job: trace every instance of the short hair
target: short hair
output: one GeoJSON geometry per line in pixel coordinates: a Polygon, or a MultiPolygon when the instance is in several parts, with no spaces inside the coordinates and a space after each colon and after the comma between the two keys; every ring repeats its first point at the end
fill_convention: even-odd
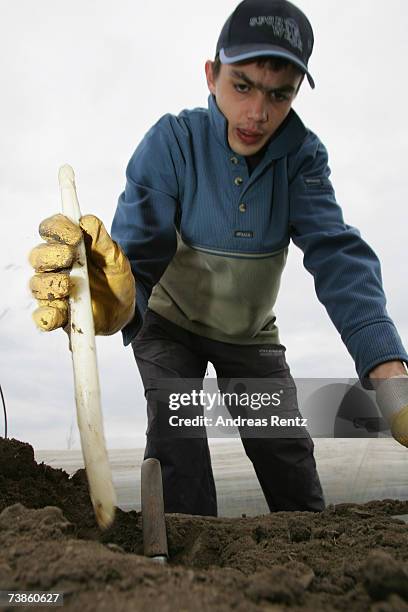
{"type": "MultiPolygon", "coordinates": [[[[288,66],[292,65],[297,73],[302,76],[298,89],[299,89],[301,84],[303,80],[304,74],[297,66],[288,60],[284,58],[271,56],[267,57],[260,57],[262,56],[249,60],[241,60],[240,62],[236,62],[235,65],[242,65],[250,63],[256,63],[260,67],[266,66],[269,70],[278,71],[282,70],[288,66]]],[[[213,64],[213,73],[215,80],[219,75],[222,64],[219,57],[219,53],[215,57],[213,64]]]]}

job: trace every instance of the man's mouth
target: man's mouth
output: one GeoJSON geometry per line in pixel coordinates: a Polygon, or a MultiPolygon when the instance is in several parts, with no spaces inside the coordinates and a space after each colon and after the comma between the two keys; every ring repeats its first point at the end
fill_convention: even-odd
{"type": "Polygon", "coordinates": [[[251,130],[246,130],[238,128],[236,128],[236,131],[239,138],[242,142],[248,145],[256,144],[258,142],[263,138],[263,133],[251,130]]]}

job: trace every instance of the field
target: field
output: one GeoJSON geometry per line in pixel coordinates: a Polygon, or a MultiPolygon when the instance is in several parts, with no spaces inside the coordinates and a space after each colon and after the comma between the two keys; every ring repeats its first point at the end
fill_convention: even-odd
{"type": "Polygon", "coordinates": [[[225,611],[335,610],[385,612],[408,611],[408,527],[405,522],[391,516],[408,514],[408,501],[376,500],[361,505],[348,503],[331,505],[322,513],[282,512],[255,517],[227,518],[209,518],[186,515],[166,515],[170,563],[163,567],[143,557],[141,513],[118,510],[114,525],[102,533],[95,524],[84,471],[80,470],[71,477],[63,471],[35,461],[32,446],[15,440],[0,440],[0,590],[64,592],[64,610],[141,611],[177,612],[194,610],[225,611]]]}

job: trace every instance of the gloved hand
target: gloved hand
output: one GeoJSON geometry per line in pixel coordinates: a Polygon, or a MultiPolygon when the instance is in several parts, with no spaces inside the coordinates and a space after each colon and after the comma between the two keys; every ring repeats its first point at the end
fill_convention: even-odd
{"type": "Polygon", "coordinates": [[[38,301],[39,307],[33,312],[33,318],[38,328],[44,331],[51,331],[68,323],[69,270],[75,258],[76,248],[82,236],[81,227],[83,232],[87,256],[88,270],[95,331],[96,335],[111,335],[123,328],[133,318],[135,306],[135,283],[129,261],[117,243],[113,241],[107,232],[101,220],[93,215],[84,215],[80,221],[80,228],[60,213],[43,221],[39,228],[40,236],[47,242],[37,246],[30,252],[29,260],[36,273],[30,280],[30,288],[33,295],[38,301]]]}
{"type": "Polygon", "coordinates": [[[390,426],[391,432],[396,441],[408,448],[408,375],[397,375],[377,382],[376,389],[376,397],[377,403],[384,417],[390,426]]]}

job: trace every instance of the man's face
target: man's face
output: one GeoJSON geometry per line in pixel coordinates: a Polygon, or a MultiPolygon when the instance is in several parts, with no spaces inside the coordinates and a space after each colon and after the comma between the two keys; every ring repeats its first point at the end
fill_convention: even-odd
{"type": "Polygon", "coordinates": [[[255,63],[243,64],[221,65],[220,73],[215,80],[213,70],[213,62],[208,60],[205,66],[207,81],[210,92],[215,96],[217,105],[228,121],[228,144],[235,153],[246,156],[255,154],[263,147],[283,122],[289,112],[302,77],[291,64],[279,71],[273,71],[265,65],[261,67],[255,63]]]}

